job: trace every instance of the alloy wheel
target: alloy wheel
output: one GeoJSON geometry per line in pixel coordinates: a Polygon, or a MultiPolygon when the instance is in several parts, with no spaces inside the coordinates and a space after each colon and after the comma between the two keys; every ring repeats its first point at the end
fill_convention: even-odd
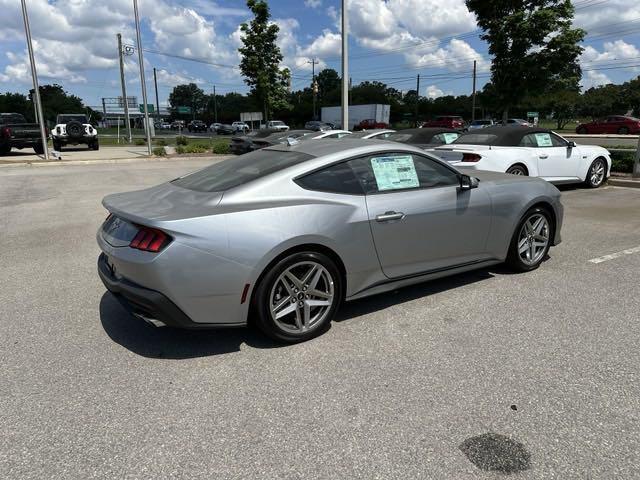
{"type": "Polygon", "coordinates": [[[286,332],[293,333],[304,333],[321,324],[329,312],[335,300],[334,280],[328,270],[318,262],[310,261],[303,261],[295,264],[287,268],[277,279],[274,283],[269,296],[270,302],[269,306],[272,319],[279,328],[286,332]]]}
{"type": "Polygon", "coordinates": [[[590,180],[591,184],[595,187],[599,186],[603,182],[605,175],[605,167],[603,161],[597,161],[591,168],[590,176],[590,180]]]}
{"type": "Polygon", "coordinates": [[[549,244],[550,228],[547,218],[543,215],[539,213],[535,213],[528,218],[521,227],[518,238],[518,253],[523,263],[530,266],[536,264],[541,260],[545,253],[549,244]]]}

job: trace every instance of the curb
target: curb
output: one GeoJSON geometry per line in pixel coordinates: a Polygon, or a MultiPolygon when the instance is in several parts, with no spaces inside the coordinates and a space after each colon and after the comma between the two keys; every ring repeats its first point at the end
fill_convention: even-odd
{"type": "Polygon", "coordinates": [[[632,188],[640,188],[640,179],[636,180],[629,179],[611,178],[611,176],[608,180],[608,185],[612,186],[632,188]]]}
{"type": "Polygon", "coordinates": [[[130,163],[142,161],[157,161],[161,162],[181,160],[192,161],[190,160],[216,159],[220,160],[232,157],[232,155],[223,155],[192,156],[158,157],[141,156],[134,158],[112,159],[82,160],[73,160],[29,162],[21,162],[0,164],[0,168],[11,167],[37,167],[60,166],[87,165],[130,163]]]}

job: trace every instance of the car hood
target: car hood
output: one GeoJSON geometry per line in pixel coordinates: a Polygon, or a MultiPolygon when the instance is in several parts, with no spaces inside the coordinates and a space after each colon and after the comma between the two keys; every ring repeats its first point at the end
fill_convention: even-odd
{"type": "Polygon", "coordinates": [[[169,182],[143,190],[112,194],[105,197],[102,202],[105,208],[112,213],[134,222],[152,226],[157,222],[162,222],[210,215],[222,199],[222,192],[202,192],[185,189],[169,182]]]}

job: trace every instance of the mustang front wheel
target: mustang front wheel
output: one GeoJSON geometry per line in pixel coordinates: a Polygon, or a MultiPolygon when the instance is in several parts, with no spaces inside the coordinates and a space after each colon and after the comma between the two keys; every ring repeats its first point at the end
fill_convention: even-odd
{"type": "Polygon", "coordinates": [[[594,161],[590,167],[585,181],[586,185],[591,188],[598,188],[603,184],[606,177],[606,164],[603,159],[599,158],[594,161]]]}
{"type": "Polygon", "coordinates": [[[254,298],[258,327],[266,334],[276,340],[294,343],[307,340],[316,336],[324,331],[334,316],[342,295],[341,277],[335,263],[325,255],[313,252],[293,253],[280,261],[269,270],[259,285],[254,298]]]}
{"type": "Polygon", "coordinates": [[[546,256],[551,245],[553,234],[553,225],[549,214],[544,208],[536,207],[531,209],[525,214],[520,222],[512,239],[507,258],[507,264],[517,271],[523,272],[533,270],[537,268],[546,256]]]}

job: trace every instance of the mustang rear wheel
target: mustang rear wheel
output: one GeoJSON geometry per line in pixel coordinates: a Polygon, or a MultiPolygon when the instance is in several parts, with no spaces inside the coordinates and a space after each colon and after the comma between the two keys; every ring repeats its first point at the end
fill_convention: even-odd
{"type": "Polygon", "coordinates": [[[507,169],[506,173],[515,175],[524,176],[528,176],[528,173],[526,168],[522,165],[517,164],[519,165],[513,165],[507,169]]]}
{"type": "Polygon", "coordinates": [[[268,271],[258,286],[254,299],[254,307],[257,314],[257,326],[267,335],[275,340],[293,343],[308,340],[322,333],[328,326],[334,316],[342,297],[342,285],[340,273],[334,262],[323,254],[312,252],[302,252],[293,254],[281,260],[268,271]]]}
{"type": "Polygon", "coordinates": [[[591,188],[598,188],[603,184],[606,177],[606,172],[607,166],[604,160],[598,157],[591,165],[587,174],[585,181],[586,185],[591,188]]]}
{"type": "Polygon", "coordinates": [[[534,207],[525,214],[519,224],[515,232],[511,242],[507,258],[507,264],[515,270],[521,272],[533,270],[537,268],[546,256],[551,245],[553,237],[553,225],[550,214],[544,209],[539,207],[534,207]]]}

